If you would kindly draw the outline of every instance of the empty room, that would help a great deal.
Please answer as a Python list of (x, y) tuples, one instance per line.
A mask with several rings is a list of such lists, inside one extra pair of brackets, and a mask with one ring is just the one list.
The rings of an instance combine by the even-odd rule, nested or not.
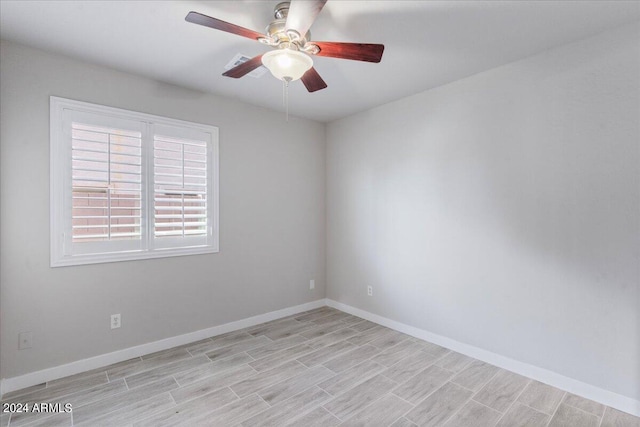
[(164, 0), (118, 1), (0, 0), (0, 427), (315, 426), (430, 427), (640, 427), (640, 1), (536, 1)]

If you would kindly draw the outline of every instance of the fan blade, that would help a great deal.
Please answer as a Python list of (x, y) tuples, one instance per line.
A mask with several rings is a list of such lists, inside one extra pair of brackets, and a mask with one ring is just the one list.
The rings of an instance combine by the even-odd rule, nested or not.
[(314, 92), (323, 89), (327, 87), (327, 85), (315, 69), (312, 67), (303, 75), (301, 79), (303, 83), (309, 92)]
[(264, 37), (264, 35), (252, 30), (229, 23), (197, 12), (192, 11), (187, 14), (185, 20), (188, 22), (201, 25), (215, 29), (238, 35), (252, 39), (257, 40)]
[(256, 69), (262, 65), (262, 61), (261, 60), (263, 55), (261, 54), (223, 73), (223, 76), (235, 78), (240, 78)]
[(317, 45), (321, 49), (316, 55), (321, 56), (338, 58), (362, 61), (377, 63), (381, 61), (382, 56), (384, 49), (384, 45), (378, 44), (345, 43), (337, 42), (318, 42), (314, 41), (310, 43)]
[(285, 27), (286, 30), (296, 30), (303, 38), (307, 32), (324, 6), (327, 0), (293, 0), (290, 4)]

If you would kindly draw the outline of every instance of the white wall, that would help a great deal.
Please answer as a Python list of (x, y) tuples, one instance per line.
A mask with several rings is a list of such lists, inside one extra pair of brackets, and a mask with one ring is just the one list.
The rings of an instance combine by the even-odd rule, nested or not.
[[(0, 183), (1, 203), (0, 254), (1, 341), (0, 378), (7, 378), (264, 313), (324, 297), (325, 181), (325, 125), (292, 117), (286, 124), (284, 114), (251, 106), (235, 101), (179, 88), (2, 41), (0, 52), (1, 80)], [(49, 264), (49, 95), (58, 96), (218, 126), (220, 131), (220, 253), (216, 254), (50, 269)], [(34, 331), (33, 349), (17, 351), (19, 331)], [(122, 328), (111, 332), (108, 319), (111, 313), (122, 313)], [(309, 291), (309, 281), (315, 278), (316, 290)]]
[[(331, 123), (327, 130), (327, 294), (328, 298), (608, 390), (635, 399), (640, 399), (640, 72), (639, 25), (627, 26)], [(373, 285), (374, 297), (366, 297), (366, 285)]]

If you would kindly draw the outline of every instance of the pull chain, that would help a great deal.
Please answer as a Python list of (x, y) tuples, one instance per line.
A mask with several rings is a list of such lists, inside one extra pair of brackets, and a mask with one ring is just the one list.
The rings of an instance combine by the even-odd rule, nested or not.
[(288, 113), (289, 109), (288, 92), (289, 82), (291, 81), (291, 77), (284, 77), (283, 80), (283, 104), (285, 108), (285, 114), (286, 120), (288, 123)]

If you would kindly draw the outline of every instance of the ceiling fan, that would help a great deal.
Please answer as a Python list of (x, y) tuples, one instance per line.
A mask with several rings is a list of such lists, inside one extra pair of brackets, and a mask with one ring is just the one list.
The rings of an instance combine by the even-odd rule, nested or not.
[(374, 44), (311, 41), (309, 29), (324, 6), (327, 0), (293, 0), (289, 2), (281, 2), (276, 5), (274, 13), (275, 18), (267, 27), (264, 35), (255, 31), (220, 20), (194, 11), (189, 12), (186, 17), (186, 21), (256, 40), (275, 49), (263, 54), (259, 55), (223, 73), (226, 77), (240, 78), (263, 65), (277, 78), (287, 83), (300, 79), (310, 93), (326, 88), (327, 84), (323, 80), (313, 66), (312, 55), (379, 63), (382, 57), (384, 45)]

